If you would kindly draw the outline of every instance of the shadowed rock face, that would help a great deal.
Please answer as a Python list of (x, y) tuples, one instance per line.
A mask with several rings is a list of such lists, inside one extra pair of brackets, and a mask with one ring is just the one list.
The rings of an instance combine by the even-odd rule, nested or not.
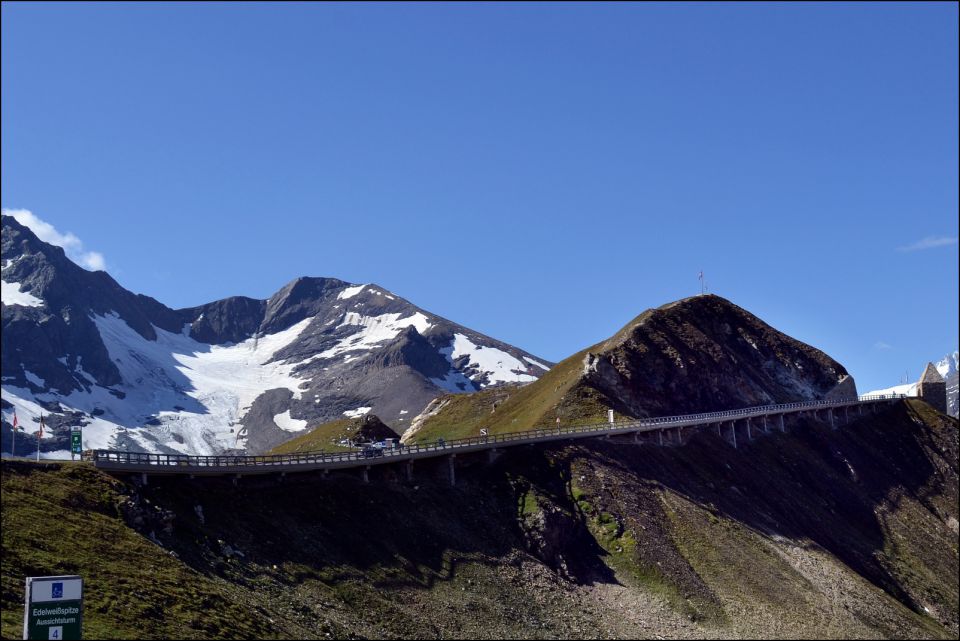
[(588, 351), (583, 361), (583, 384), (597, 390), (615, 410), (636, 417), (731, 409), (750, 406), (832, 398), (857, 395), (855, 384), (843, 366), (819, 350), (783, 334), (734, 304), (718, 296), (708, 295), (686, 299), (646, 312), (611, 339)]
[(356, 434), (357, 441), (382, 441), (385, 439), (399, 439), (399, 435), (393, 430), (385, 424), (375, 415), (368, 414), (358, 419), (359, 425)]
[[(38, 418), (25, 410), (36, 403), (58, 415), (47, 419), (55, 438), (43, 440), (43, 450), (64, 449), (71, 425), (89, 425), (95, 416), (118, 427), (108, 446), (173, 453), (186, 448), (193, 454), (212, 454), (246, 445), (249, 452), (264, 451), (297, 435), (300, 430), (368, 408), (399, 431), (429, 402), (447, 391), (472, 391), (512, 380), (534, 380), (545, 371), (526, 360), (547, 361), (428, 312), (374, 284), (356, 286), (334, 278), (297, 277), (265, 301), (239, 296), (174, 311), (153, 299), (126, 291), (105, 272), (89, 272), (70, 261), (61, 248), (43, 242), (11, 216), (3, 216), (2, 250), (4, 287), (2, 361), (5, 402), (22, 398), (19, 420), (29, 432)], [(201, 374), (202, 365), (232, 349), (237, 358)], [(506, 365), (493, 373), (485, 364), (500, 359)], [(10, 425), (3, 422), (5, 448), (10, 441)], [(31, 447), (24, 438), (17, 443), (19, 454)], [(471, 349), (454, 353), (457, 340)]]

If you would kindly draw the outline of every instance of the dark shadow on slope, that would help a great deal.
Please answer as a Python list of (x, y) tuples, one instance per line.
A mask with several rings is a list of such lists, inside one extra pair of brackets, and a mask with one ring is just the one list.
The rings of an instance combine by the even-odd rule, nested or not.
[[(273, 581), (294, 587), (310, 577), (328, 585), (361, 579), (379, 588), (432, 587), (436, 582), (453, 579), (461, 563), (502, 565), (506, 559), (515, 564), (534, 560), (537, 550), (529, 550), (528, 534), (517, 521), (515, 489), (500, 467), (472, 466), (454, 489), (442, 479), (421, 475), (417, 485), (383, 482), (364, 483), (349, 474), (333, 474), (325, 481), (317, 474), (293, 475), (280, 482), (275, 477), (244, 477), (236, 487), (230, 479), (157, 479), (139, 490), (141, 498), (178, 515), (172, 535), (156, 532), (160, 540), (190, 566), (204, 574), (225, 576), (253, 584), (267, 573)], [(612, 582), (614, 577), (598, 559), (603, 552), (574, 518), (566, 523), (572, 530), (562, 532), (563, 541), (574, 543), (574, 549), (563, 549), (569, 578), (582, 582)], [(224, 546), (243, 552), (242, 562), (225, 559)], [(201, 505), (205, 523), (201, 524), (194, 508)], [(558, 484), (556, 500), (563, 501), (562, 483)]]
[(937, 441), (935, 431), (914, 424), (907, 404), (900, 404), (874, 416), (864, 417), (835, 431), (822, 424), (802, 419), (785, 434), (762, 435), (736, 449), (706, 429), (681, 448), (627, 447), (598, 443), (570, 449), (571, 460), (591, 459), (619, 471), (634, 494), (642, 495), (644, 483), (658, 484), (719, 515), (727, 517), (765, 535), (779, 535), (801, 543), (809, 539), (835, 556), (849, 567), (915, 611), (923, 613), (923, 606), (915, 601), (879, 560), (890, 540), (876, 512), (879, 506), (901, 492), (919, 501), (945, 522), (948, 517), (929, 500), (943, 491), (956, 507), (957, 455), (946, 433)]
[[(293, 587), (312, 579), (335, 590), (339, 584), (363, 581), (378, 588), (429, 587), (455, 577), (462, 563), (500, 565), (540, 559), (571, 580), (584, 584), (617, 582), (609, 566), (610, 552), (602, 547), (586, 521), (610, 514), (621, 529), (638, 532), (636, 558), (643, 562), (639, 580), (676, 584), (679, 596), (709, 608), (720, 602), (675, 546), (656, 490), (663, 487), (714, 514), (737, 522), (761, 534), (782, 536), (797, 542), (811, 541), (914, 610), (922, 609), (878, 558), (889, 538), (875, 511), (897, 489), (936, 509), (941, 474), (956, 480), (956, 450), (927, 427), (914, 429), (908, 407), (900, 406), (833, 431), (822, 425), (802, 421), (785, 434), (771, 433), (735, 449), (709, 431), (699, 434), (683, 447), (631, 446), (600, 442), (544, 448), (510, 448), (493, 466), (477, 465), (458, 471), (458, 486), (452, 489), (440, 478), (421, 473), (414, 485), (377, 481), (367, 484), (347, 474), (290, 476), (281, 482), (274, 476), (244, 477), (235, 488), (230, 479), (159, 479), (140, 491), (143, 498), (178, 515), (172, 535), (157, 535), (189, 565), (205, 575), (222, 575), (255, 587), (264, 580)], [(609, 497), (589, 509), (577, 497), (579, 479), (570, 476), (577, 461), (587, 461), (606, 475), (592, 491)], [(553, 522), (524, 519), (537, 511), (557, 515)], [(243, 552), (244, 557), (227, 558), (226, 545)], [(193, 508), (202, 505), (205, 524), (201, 524)], [(536, 506), (523, 508), (530, 492)]]

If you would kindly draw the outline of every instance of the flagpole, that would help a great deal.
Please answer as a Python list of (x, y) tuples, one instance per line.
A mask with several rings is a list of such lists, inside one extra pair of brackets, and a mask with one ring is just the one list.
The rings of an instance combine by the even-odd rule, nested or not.
[(36, 461), (39, 462), (40, 460), (40, 441), (42, 436), (43, 424), (43, 417), (41, 411), (40, 416), (40, 427), (37, 433), (38, 437), (37, 438), (37, 450)]

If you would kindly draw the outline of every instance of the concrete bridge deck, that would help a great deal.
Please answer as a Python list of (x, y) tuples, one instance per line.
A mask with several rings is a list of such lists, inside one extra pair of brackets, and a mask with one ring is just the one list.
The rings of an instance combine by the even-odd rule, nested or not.
[(413, 461), (448, 456), (451, 483), (453, 479), (453, 462), (456, 456), (486, 451), (491, 452), (509, 447), (590, 438), (606, 438), (632, 435), (635, 443), (654, 435), (658, 442), (682, 442), (683, 428), (708, 428), (714, 426), (720, 436), (728, 438), (736, 447), (738, 422), (742, 423), (741, 431), (748, 439), (752, 438), (752, 430), (768, 432), (770, 428), (784, 430), (784, 415), (810, 413), (829, 422), (834, 428), (838, 419), (849, 420), (851, 409), (857, 416), (880, 405), (902, 399), (903, 395), (885, 395), (826, 401), (815, 401), (763, 406), (724, 411), (621, 421), (591, 425), (537, 430), (475, 437), (379, 450), (372, 458), (359, 451), (336, 453), (312, 452), (296, 454), (252, 456), (203, 456), (141, 453), (106, 450), (90, 450), (82, 458), (92, 461), (98, 469), (115, 473), (139, 473), (146, 482), (146, 475), (185, 475), (196, 476), (231, 475), (236, 477), (248, 475), (355, 469), (362, 471), (365, 481), (370, 467), (391, 464), (406, 463), (408, 479), (412, 474)]

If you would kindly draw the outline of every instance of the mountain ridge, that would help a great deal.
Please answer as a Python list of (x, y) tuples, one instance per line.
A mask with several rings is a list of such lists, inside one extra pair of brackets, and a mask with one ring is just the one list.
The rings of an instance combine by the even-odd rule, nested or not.
[(3, 215), (3, 444), (9, 448), (13, 407), (29, 432), (42, 411), (49, 417), (42, 449), (65, 455), (69, 425), (85, 425), (85, 447), (115, 447), (132, 450), (204, 454), (241, 449), (252, 452), (267, 450), (314, 423), (373, 410), (399, 431), (429, 400), (442, 393), (476, 390), (512, 381), (534, 381), (549, 365), (544, 359), (432, 313), (376, 284), (353, 284), (336, 278), (304, 276), (291, 280), (266, 299), (235, 296), (176, 311), (147, 296), (127, 291), (105, 272), (89, 272), (70, 261), (61, 248), (43, 242), (12, 217)]
[(606, 421), (608, 409), (621, 417), (637, 418), (724, 410), (752, 406), (857, 395), (855, 382), (843, 366), (818, 349), (787, 336), (735, 304), (714, 294), (686, 298), (644, 311), (610, 337), (559, 362), (541, 378), (517, 390), (484, 390), (462, 397), (440, 397), (412, 421), (412, 428), (402, 435), (405, 442), (478, 435), (481, 429), (496, 433), (551, 427), (557, 423)]

